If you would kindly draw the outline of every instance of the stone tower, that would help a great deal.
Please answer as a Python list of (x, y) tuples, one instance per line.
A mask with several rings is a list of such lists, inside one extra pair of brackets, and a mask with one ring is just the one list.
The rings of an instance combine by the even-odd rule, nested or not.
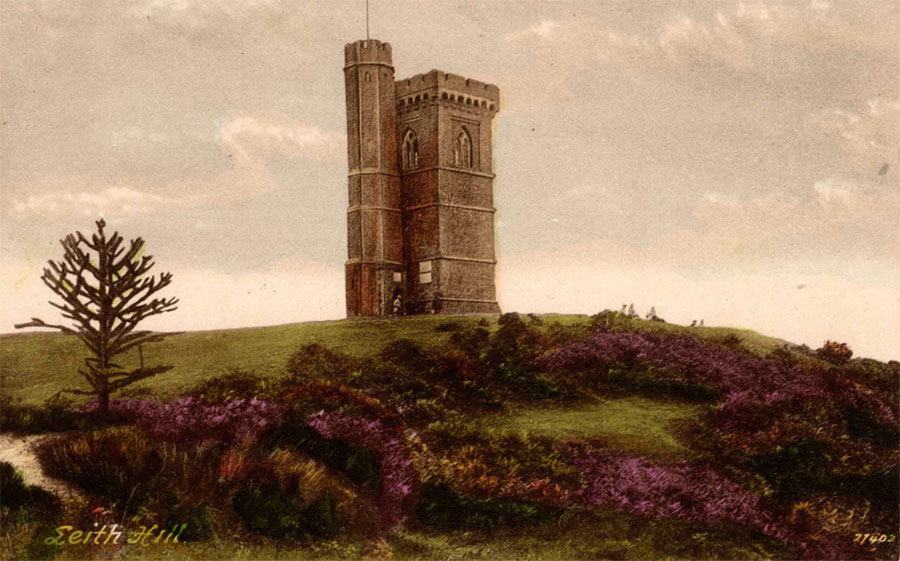
[(499, 107), (498, 87), (436, 70), (395, 82), (390, 44), (368, 39), (345, 46), (345, 74), (348, 135), (349, 191), (348, 226), (348, 260), (346, 266), (347, 316), (390, 315), (394, 297), (400, 294), (406, 313), (498, 313), (494, 281), (495, 265), (492, 154), (492, 120)]

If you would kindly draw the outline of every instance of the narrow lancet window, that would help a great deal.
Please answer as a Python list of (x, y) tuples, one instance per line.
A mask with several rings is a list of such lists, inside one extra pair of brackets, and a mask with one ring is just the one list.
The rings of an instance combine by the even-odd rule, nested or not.
[(472, 168), (472, 147), (471, 140), (467, 131), (464, 127), (458, 134), (454, 148), (454, 163), (457, 167), (468, 168)]
[(419, 162), (418, 143), (416, 134), (412, 130), (408, 130), (404, 137), (402, 148), (402, 159), (404, 169), (413, 169), (419, 167)]

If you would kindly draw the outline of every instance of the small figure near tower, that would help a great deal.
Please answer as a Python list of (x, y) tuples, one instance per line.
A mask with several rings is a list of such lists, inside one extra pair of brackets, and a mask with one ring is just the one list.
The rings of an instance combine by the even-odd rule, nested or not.
[(345, 46), (345, 75), (348, 136), (349, 192), (346, 280), (347, 317), (390, 315), (393, 296), (397, 291), (412, 313), (499, 313), (494, 284), (495, 269), (492, 152), (492, 119), (499, 109), (498, 87), (436, 70), (395, 82), (390, 44), (365, 39)]

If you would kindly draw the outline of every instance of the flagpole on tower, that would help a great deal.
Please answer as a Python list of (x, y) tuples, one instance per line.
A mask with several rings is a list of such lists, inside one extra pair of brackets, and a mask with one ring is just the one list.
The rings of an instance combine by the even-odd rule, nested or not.
[(365, 4), (366, 6), (366, 36), (367, 42), (369, 39), (369, 0), (366, 0)]

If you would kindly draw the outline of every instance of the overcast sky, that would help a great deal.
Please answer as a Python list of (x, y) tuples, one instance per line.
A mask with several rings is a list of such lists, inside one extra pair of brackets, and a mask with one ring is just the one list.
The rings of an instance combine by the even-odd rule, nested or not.
[[(669, 321), (744, 326), (818, 348), (827, 337), (848, 342), (858, 355), (900, 359), (900, 5), (893, 1), (754, 3), (699, 1), (448, 2), (371, 0), (371, 36), (392, 43), (398, 79), (437, 68), (499, 85), (503, 103), (494, 123), (499, 296), (503, 310), (591, 313), (633, 302), (642, 314), (652, 305)], [(0, 4), (0, 108), (1, 332), (34, 315), (51, 316), (39, 277), (44, 261), (61, 254), (57, 239), (74, 230), (90, 231), (100, 215), (127, 237), (143, 236), (160, 269), (176, 275), (170, 292), (182, 298), (182, 309), (153, 323), (159, 329), (196, 329), (258, 325), (343, 317), (346, 246), (346, 126), (344, 110), (343, 45), (365, 37), (364, 1), (232, 0), (3, 0)]]

